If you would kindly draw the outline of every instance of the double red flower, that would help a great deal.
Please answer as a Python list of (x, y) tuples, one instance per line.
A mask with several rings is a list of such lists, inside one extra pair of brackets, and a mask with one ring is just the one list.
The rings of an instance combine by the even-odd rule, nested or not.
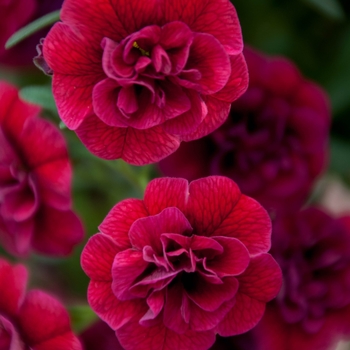
[(240, 27), (235, 9), (228, 0), (180, 0), (176, 1), (158, 0), (145, 1), (133, 0), (123, 1), (111, 0), (66, 0), (63, 5), (61, 16), (62, 21), (54, 26), (44, 41), (43, 54), (48, 65), (53, 72), (53, 91), (60, 117), (69, 128), (75, 131), (89, 150), (98, 156), (107, 159), (122, 158), (129, 163), (141, 165), (157, 161), (174, 152), (179, 146), (181, 141), (197, 139), (213, 131), (224, 122), (228, 115), (231, 103), (246, 90), (248, 78), (246, 65), (242, 53), (243, 45)]
[(214, 342), (216, 333), (227, 336), (243, 333), (254, 327), (263, 315), (266, 302), (275, 297), (281, 285), (281, 273), (277, 264), (267, 252), (270, 247), (270, 220), (265, 210), (254, 200), (241, 194), (236, 184), (231, 180), (221, 177), (210, 177), (189, 183), (185, 180), (167, 178), (153, 180), (146, 189), (144, 200), (128, 199), (121, 202), (114, 207), (100, 226), (100, 233), (91, 238), (82, 254), (82, 267), (91, 279), (88, 292), (88, 300), (95, 312), (115, 330), (121, 345), (127, 349), (150, 349), (208, 349)]

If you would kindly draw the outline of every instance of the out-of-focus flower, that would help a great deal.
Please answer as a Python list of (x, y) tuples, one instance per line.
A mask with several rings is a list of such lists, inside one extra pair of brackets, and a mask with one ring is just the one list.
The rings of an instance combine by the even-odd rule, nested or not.
[(0, 63), (12, 66), (26, 66), (33, 63), (32, 61), (36, 54), (36, 46), (39, 42), (39, 39), (47, 34), (48, 29), (44, 29), (33, 35), (9, 50), (5, 50), (4, 46), (9, 37), (22, 27), (46, 14), (58, 9), (61, 7), (63, 0), (0, 0), (0, 11), (1, 15), (0, 28)]
[(63, 5), (61, 15), (62, 22), (54, 25), (44, 42), (44, 57), (53, 72), (53, 92), (60, 116), (67, 127), (75, 131), (89, 150), (98, 156), (107, 159), (121, 158), (132, 164), (141, 165), (157, 161), (176, 151), (181, 141), (197, 139), (213, 131), (224, 122), (228, 115), (231, 102), (235, 100), (246, 90), (248, 78), (246, 64), (242, 54), (243, 45), (240, 25), (233, 5), (227, 0), (179, 0), (175, 1), (161, 0), (140, 1), (136, 0), (121, 1), (117, 0), (66, 0)]
[(120, 344), (116, 336), (114, 331), (103, 321), (99, 320), (87, 329), (80, 335), (80, 339), (82, 343), (84, 350), (125, 350)]
[(188, 184), (187, 180), (166, 178), (153, 180), (146, 189), (144, 200), (128, 199), (121, 202), (113, 208), (99, 227), (100, 232), (90, 239), (82, 254), (82, 267), (91, 280), (88, 291), (88, 300), (94, 311), (115, 330), (121, 344), (126, 350), (146, 349), (208, 349), (214, 342), (216, 333), (225, 336), (243, 333), (254, 327), (263, 315), (266, 302), (275, 297), (281, 286), (281, 271), (273, 258), (267, 252), (270, 247), (270, 220), (265, 210), (254, 200), (240, 193), (239, 189), (233, 181), (224, 177), (208, 177)]
[(258, 350), (328, 350), (333, 348), (338, 340), (343, 337), (349, 338), (350, 333), (350, 216), (334, 219), (320, 209), (310, 208), (280, 220), (273, 225), (272, 254), (281, 266), (283, 274), (283, 287), (275, 300), (269, 304), (262, 320), (252, 332), (256, 337), (256, 344), (259, 344)]
[(81, 350), (82, 348), (78, 339), (72, 332), (68, 313), (60, 302), (51, 296), (40, 290), (32, 290), (26, 293), (27, 277), (27, 269), (22, 265), (18, 265), (12, 266), (5, 260), (0, 257), (0, 348), (6, 350), (25, 350), (29, 349), (36, 350)]
[(259, 201), (269, 211), (286, 211), (298, 209), (306, 198), (316, 178), (325, 167), (327, 159), (327, 150), (330, 119), (327, 97), (319, 87), (303, 78), (295, 66), (288, 60), (281, 58), (267, 58), (247, 48), (245, 52), (250, 76), (250, 84), (246, 93), (233, 104), (229, 118), (218, 130), (200, 140), (182, 144), (178, 151), (160, 163), (161, 170), (167, 175), (184, 177), (190, 180), (209, 175), (225, 175), (237, 182), (243, 192)]
[(38, 117), (40, 107), (26, 103), (20, 100), (16, 88), (4, 82), (0, 82), (0, 241), (11, 253), (25, 255), (32, 249), (42, 253), (56, 255), (65, 255), (71, 252), (74, 245), (81, 241), (83, 234), (83, 229), (79, 219), (71, 210), (71, 170), (65, 141), (58, 129), (49, 122)]

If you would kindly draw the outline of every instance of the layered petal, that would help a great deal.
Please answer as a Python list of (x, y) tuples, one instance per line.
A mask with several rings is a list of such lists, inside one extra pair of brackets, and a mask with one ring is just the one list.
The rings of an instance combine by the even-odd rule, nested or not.
[(224, 220), (234, 209), (241, 196), (239, 188), (233, 181), (223, 177), (209, 177), (191, 182), (189, 188), (188, 211), (189, 220), (194, 230), (200, 232), (202, 235), (211, 236), (222, 223)]
[(178, 349), (199, 350), (204, 350), (209, 348), (215, 341), (215, 336), (213, 332), (197, 332), (189, 330), (183, 334), (179, 334), (173, 331), (161, 324), (151, 327), (145, 327), (141, 326), (136, 322), (130, 322), (115, 332), (122, 346), (127, 350), (136, 350), (141, 348), (147, 350), (158, 350), (165, 349), (174, 350)]
[(115, 244), (121, 249), (126, 249), (131, 248), (131, 245), (129, 235), (130, 228), (134, 222), (138, 219), (148, 216), (148, 212), (142, 200), (134, 199), (126, 199), (114, 206), (100, 225), (99, 230), (103, 233), (113, 238)]

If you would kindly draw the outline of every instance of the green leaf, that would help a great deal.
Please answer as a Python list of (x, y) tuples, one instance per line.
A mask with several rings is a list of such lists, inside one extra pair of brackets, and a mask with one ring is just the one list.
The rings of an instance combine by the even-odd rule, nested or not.
[(52, 93), (51, 87), (48, 85), (31, 85), (33, 86), (28, 86), (21, 89), (19, 93), (22, 99), (27, 101), (41, 106), (45, 109), (51, 112), (57, 116), (57, 110), (55, 102)]
[(91, 325), (96, 321), (99, 320), (97, 316), (88, 305), (76, 305), (74, 306), (68, 307), (68, 309), (70, 316), (73, 330), (77, 333), (79, 333), (90, 326)]
[(5, 45), (5, 48), (8, 49), (14, 46), (20, 42), (41, 29), (53, 24), (53, 23), (57, 22), (60, 18), (60, 10), (57, 10), (46, 15), (32, 22), (15, 33), (9, 38)]
[(345, 19), (345, 15), (343, 10), (338, 0), (303, 0), (306, 4), (323, 14), (332, 19), (337, 20), (341, 20)]
[(350, 155), (350, 143), (345, 141), (338, 138), (331, 138), (331, 155), (330, 170), (339, 174), (346, 178), (348, 181), (350, 178), (350, 161), (349, 163)]

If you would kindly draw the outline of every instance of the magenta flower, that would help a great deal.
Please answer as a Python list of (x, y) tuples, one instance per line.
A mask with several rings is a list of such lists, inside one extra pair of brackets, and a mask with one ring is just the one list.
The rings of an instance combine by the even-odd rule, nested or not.
[(32, 249), (40, 253), (56, 255), (65, 255), (71, 252), (72, 248), (83, 238), (83, 230), (79, 218), (71, 211), (71, 169), (64, 139), (60, 132), (49, 122), (38, 117), (41, 108), (19, 100), (17, 88), (0, 81), (0, 242), (13, 254), (26, 255)]
[(89, 150), (97, 156), (107, 159), (121, 158), (132, 164), (141, 165), (158, 161), (176, 150), (182, 140), (197, 139), (213, 131), (224, 122), (228, 115), (231, 103), (243, 93), (247, 86), (247, 69), (242, 53), (243, 44), (240, 27), (235, 9), (228, 0), (180, 0), (176, 1), (158, 0), (145, 1), (133, 0), (123, 1), (111, 0), (65, 0), (61, 14), (62, 22), (55, 25), (44, 41), (44, 56), (53, 74), (53, 92), (60, 116), (69, 129), (74, 130)]
[(222, 177), (210, 177), (189, 183), (183, 179), (164, 178), (153, 180), (146, 189), (144, 200), (128, 199), (121, 202), (113, 208), (99, 227), (100, 233), (90, 238), (82, 254), (82, 267), (91, 280), (88, 291), (88, 301), (95, 312), (114, 330), (122, 346), (127, 350), (188, 349), (208, 349), (214, 342), (216, 333), (226, 336), (242, 333), (254, 327), (263, 315), (266, 302), (275, 297), (281, 285), (281, 273), (277, 264), (267, 252), (270, 247), (270, 220), (265, 210), (254, 200), (241, 194), (238, 187), (232, 180)]
[(260, 345), (256, 350), (278, 350), (282, 349), (291, 350), (326, 350), (331, 348), (341, 337), (348, 338), (350, 334), (350, 216), (334, 219), (320, 209), (314, 208), (309, 208), (294, 215), (281, 219), (274, 224), (272, 246), (272, 253), (281, 266), (283, 273), (284, 284), (275, 301), (271, 302), (261, 322), (253, 331), (256, 337), (256, 343)]
[(327, 162), (327, 151), (330, 122), (330, 114), (326, 95), (319, 87), (303, 78), (295, 66), (289, 61), (283, 58), (268, 58), (247, 48), (244, 53), (247, 60), (250, 77), (249, 89), (237, 102), (233, 103), (229, 119), (219, 129), (201, 140), (182, 144), (178, 151), (160, 163), (160, 168), (166, 175), (184, 177), (190, 180), (209, 175), (225, 175), (237, 182), (243, 192), (259, 201), (269, 211), (286, 211), (298, 209), (303, 203), (308, 195), (316, 177), (323, 171)]
[(63, 0), (0, 0), (0, 11), (1, 15), (0, 30), (0, 63), (13, 66), (22, 66), (33, 65), (33, 59), (36, 54), (36, 46), (40, 38), (46, 35), (49, 29), (44, 29), (33, 35), (9, 50), (5, 50), (4, 46), (9, 37), (22, 27), (50, 12), (59, 9), (62, 4)]
[(22, 265), (16, 265), (12, 266), (5, 260), (0, 258), (0, 348), (3, 350), (61, 350), (65, 349), (70, 350), (82, 350), (79, 340), (72, 332), (68, 313), (60, 302), (51, 296), (40, 290), (32, 290), (26, 293), (27, 277), (27, 269)]

